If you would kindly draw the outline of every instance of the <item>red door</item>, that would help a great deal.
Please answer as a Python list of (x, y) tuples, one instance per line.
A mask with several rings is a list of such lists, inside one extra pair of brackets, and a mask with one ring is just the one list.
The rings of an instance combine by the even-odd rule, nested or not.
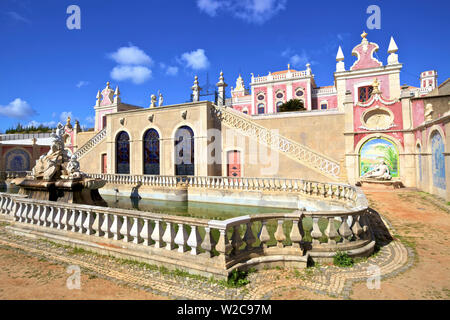
[(107, 154), (102, 154), (102, 173), (106, 174), (107, 172)]
[(228, 152), (227, 173), (229, 177), (241, 177), (241, 171), (240, 152), (235, 150), (234, 151), (230, 151)]

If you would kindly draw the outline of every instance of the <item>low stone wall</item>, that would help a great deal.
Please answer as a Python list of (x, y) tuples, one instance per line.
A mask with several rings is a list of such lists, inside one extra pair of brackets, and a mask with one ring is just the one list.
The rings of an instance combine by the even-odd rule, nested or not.
[[(354, 205), (351, 210), (337, 211), (295, 211), (291, 213), (275, 213), (239, 217), (223, 221), (200, 219), (138, 211), (36, 200), (19, 195), (0, 193), (0, 218), (9, 220), (11, 224), (9, 231), (26, 236), (45, 238), (102, 253), (188, 271), (193, 273), (224, 278), (234, 269), (262, 268), (266, 266), (277, 266), (301, 268), (306, 266), (308, 259), (319, 260), (330, 260), (337, 251), (347, 251), (350, 256), (366, 256), (372, 253), (375, 244), (367, 216), (367, 201), (359, 189), (354, 188)], [(311, 223), (311, 230), (305, 233), (304, 224)]]

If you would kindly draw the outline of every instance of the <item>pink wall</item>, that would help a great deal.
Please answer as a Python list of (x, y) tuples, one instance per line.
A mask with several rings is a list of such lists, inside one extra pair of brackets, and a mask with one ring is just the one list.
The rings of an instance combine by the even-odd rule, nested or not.
[(305, 104), (305, 108), (308, 110), (311, 110), (311, 106), (309, 106), (309, 95), (308, 91), (311, 89), (307, 87), (309, 86), (309, 85), (307, 81), (303, 80), (304, 81), (298, 81), (293, 83), (292, 88), (292, 96), (294, 99), (298, 99), (300, 98), (295, 95), (296, 91), (299, 87), (303, 88), (304, 94), (301, 98), (303, 99)]
[[(267, 113), (267, 103), (268, 99), (267, 94), (267, 88), (266, 86), (262, 86), (255, 89), (254, 90), (254, 98), (255, 110), (253, 110), (252, 114), (258, 114), (258, 104), (263, 103), (265, 104), (265, 113)], [(265, 96), (265, 99), (263, 100), (258, 100), (258, 94), (262, 92), (263, 92)]]
[(369, 43), (367, 46), (367, 50), (364, 50), (364, 46), (361, 44), (355, 47), (353, 50), (352, 54), (356, 53), (359, 55), (359, 59), (351, 68), (351, 70), (355, 70), (371, 68), (382, 66), (382, 63), (377, 61), (375, 57), (373, 58), (372, 59), (372, 54), (373, 52), (377, 51), (377, 45), (373, 43)]
[(418, 126), (424, 122), (424, 101), (422, 100), (412, 100), (412, 104), (413, 122), (413, 127), (417, 127)]
[(336, 109), (337, 107), (337, 95), (329, 95), (331, 96), (312, 97), (312, 102), (311, 100), (312, 105), (312, 109), (320, 109), (320, 103), (325, 100), (326, 101), (328, 102), (328, 109)]
[[(377, 78), (380, 83), (380, 89), (382, 93), (383, 96), (388, 99), (390, 98), (390, 89), (389, 76), (387, 75), (383, 75), (374, 77), (376, 76), (365, 77), (353, 79), (347, 79), (346, 82), (346, 90), (350, 90), (352, 93), (352, 97), (353, 99), (355, 93), (354, 90), (354, 85), (363, 82), (370, 82), (370, 84), (365, 84), (360, 86), (364, 86), (369, 85)], [(355, 103), (358, 101), (354, 101)]]

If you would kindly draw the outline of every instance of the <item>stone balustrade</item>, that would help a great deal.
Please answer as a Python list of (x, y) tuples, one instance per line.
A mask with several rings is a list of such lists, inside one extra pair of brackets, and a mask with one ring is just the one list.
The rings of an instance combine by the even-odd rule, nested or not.
[(355, 203), (357, 194), (356, 188), (347, 184), (333, 183), (325, 183), (289, 178), (262, 178), (242, 177), (236, 178), (232, 177), (210, 176), (163, 176), (141, 175), (111, 174), (88, 174), (89, 177), (106, 180), (109, 184), (121, 184), (154, 186), (165, 187), (174, 187), (202, 188), (228, 190), (275, 191), (298, 193), (305, 195), (320, 197), (326, 199)]
[[(353, 193), (348, 192), (354, 199), (353, 210), (322, 212), (295, 211), (291, 213), (279, 213), (244, 216), (222, 221), (201, 219), (147, 212), (36, 200), (20, 195), (0, 193), (0, 216), (14, 221), (12, 227), (31, 230), (39, 236), (64, 240), (76, 246), (82, 243), (94, 250), (104, 244), (103, 250), (124, 256), (131, 256), (145, 261), (188, 270), (194, 273), (213, 275), (224, 278), (235, 268), (244, 269), (251, 267), (259, 268), (266, 265), (275, 265), (304, 267), (309, 257), (316, 260), (330, 259), (338, 251), (346, 251), (352, 256), (367, 256), (373, 252), (374, 245), (373, 236), (367, 217), (367, 201), (360, 189), (353, 189)], [(193, 184), (205, 183), (211, 179), (191, 179)], [(346, 189), (337, 189), (339, 194), (347, 194)]]
[(0, 181), (3, 181), (17, 178), (21, 178), (25, 177), (32, 172), (24, 171), (3, 171), (1, 172), (0, 173)]

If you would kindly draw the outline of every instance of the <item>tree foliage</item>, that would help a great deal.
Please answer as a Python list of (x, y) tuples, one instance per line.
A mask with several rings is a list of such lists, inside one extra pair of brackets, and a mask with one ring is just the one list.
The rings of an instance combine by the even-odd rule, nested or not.
[(11, 128), (7, 129), (5, 133), (7, 134), (26, 133), (47, 133), (52, 132), (53, 128), (46, 126), (45, 126), (41, 124), (37, 127), (33, 125), (27, 126), (23, 126), (22, 124), (18, 123), (15, 128)]
[(297, 99), (292, 99), (282, 104), (279, 108), (279, 112), (285, 112), (302, 111), (306, 110), (303, 102)]

